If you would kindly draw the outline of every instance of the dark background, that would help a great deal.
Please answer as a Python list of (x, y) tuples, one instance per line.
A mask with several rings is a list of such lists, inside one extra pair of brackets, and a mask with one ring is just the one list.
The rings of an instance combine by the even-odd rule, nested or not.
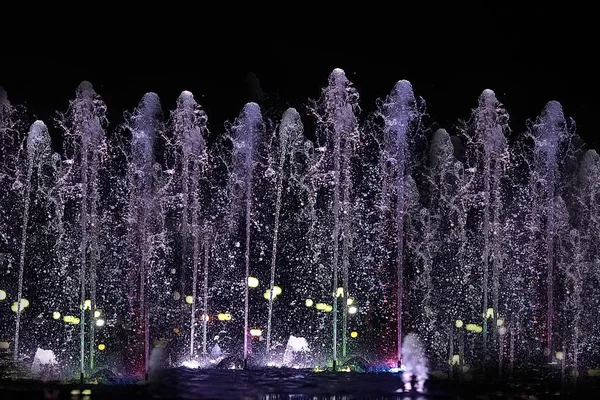
[[(415, 92), (426, 100), (431, 121), (451, 130), (459, 118), (467, 118), (482, 90), (490, 87), (509, 110), (515, 135), (524, 130), (526, 120), (537, 116), (547, 101), (558, 100), (563, 106), (566, 115), (576, 120), (579, 133), (592, 148), (600, 149), (596, 116), (600, 110), (597, 54), (600, 50), (594, 12), (591, 7), (577, 9), (564, 3), (546, 3), (538, 6), (497, 4), (455, 6), (431, 2), (411, 3), (393, 2), (381, 8), (369, 3), (329, 3), (314, 9), (303, 3), (280, 2), (267, 7), (250, 4), (242, 7), (236, 3), (201, 3), (184, 6), (164, 3), (145, 3), (107, 10), (97, 5), (88, 9), (51, 9), (31, 15), (26, 11), (14, 17), (9, 13), (2, 14), (2, 56), (0, 60), (0, 81), (14, 103), (25, 103), (38, 118), (47, 119), (57, 110), (64, 110), (80, 80), (90, 80), (107, 104), (111, 123), (121, 123), (123, 112), (134, 108), (145, 92), (154, 91), (160, 96), (165, 111), (173, 108), (178, 94), (189, 89), (208, 112), (211, 132), (222, 132), (224, 121), (235, 117), (245, 102), (253, 98), (247, 83), (248, 72), (256, 73), (266, 94), (277, 93), (282, 104), (302, 109), (308, 98), (317, 98), (333, 67), (342, 67), (361, 93), (361, 105), (366, 112), (373, 109), (377, 98), (385, 96), (399, 78), (412, 81)], [(213, 8), (216, 4), (224, 7), (216, 12)]]

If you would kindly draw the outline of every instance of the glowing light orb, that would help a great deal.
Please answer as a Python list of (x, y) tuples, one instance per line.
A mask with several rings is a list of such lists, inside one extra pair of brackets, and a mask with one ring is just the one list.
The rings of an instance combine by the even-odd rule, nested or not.
[(358, 332), (354, 331), (353, 330), (350, 334), (351, 337), (353, 338), (357, 338), (358, 336)]
[(205, 314), (202, 314), (200, 318), (203, 321), (209, 321), (210, 319), (209, 315)]
[[(23, 298), (20, 301), (20, 312), (24, 312), (22, 311), (29, 306), (29, 302), (27, 299)], [(11, 310), (16, 313), (17, 312), (19, 312), (19, 304), (16, 302), (14, 302), (11, 306)]]
[(314, 303), (312, 299), (306, 299), (305, 303), (306, 307), (312, 307)]
[(273, 286), (273, 292), (275, 296), (280, 295), (282, 293), (282, 289), (278, 286)]
[(6, 292), (4, 290), (0, 290), (0, 300), (5, 300), (7, 296)]
[(456, 328), (462, 328), (464, 324), (462, 320), (456, 320), (455, 323)]
[(326, 305), (325, 309), (323, 310), (326, 312), (331, 312), (333, 309), (334, 308), (330, 305)]
[(95, 318), (99, 318), (101, 315), (101, 310), (95, 310), (94, 312), (94, 316)]
[(502, 326), (504, 324), (504, 320), (500, 318), (497, 320), (497, 326)]
[(67, 315), (63, 317), (63, 321), (67, 323), (72, 323), (74, 319), (74, 317), (70, 315)]
[(221, 321), (228, 321), (232, 319), (232, 318), (231, 314), (225, 313), (221, 313), (216, 317)]
[(354, 306), (350, 306), (348, 309), (348, 313), (351, 314), (356, 314), (358, 310), (358, 308)]
[(187, 304), (192, 304), (194, 299), (193, 300), (193, 296), (186, 296), (185, 300)]
[(458, 365), (460, 362), (460, 356), (457, 354), (455, 354), (452, 356), (451, 365)]
[(105, 320), (103, 319), (97, 319), (96, 322), (96, 326), (101, 327), (105, 325)]
[(259, 286), (259, 281), (257, 278), (250, 276), (248, 278), (248, 286), (252, 288), (255, 288)]
[(556, 352), (555, 356), (557, 360), (563, 360), (564, 358), (564, 353), (559, 351), (560, 352)]
[(354, 299), (350, 298), (348, 298), (346, 302), (348, 306), (352, 305), (354, 303)]
[[(270, 289), (267, 289), (264, 294), (264, 298), (267, 300), (271, 300), (271, 294)], [(273, 300), (277, 297), (278, 293), (277, 288), (276, 290), (277, 286), (274, 286), (273, 291)], [(281, 293), (281, 289), (279, 289), (279, 293)]]
[(74, 317), (72, 321), (73, 326), (74, 325), (78, 325), (80, 323), (80, 319), (75, 317)]
[(262, 336), (262, 330), (260, 329), (251, 329), (250, 332), (251, 336), (255, 337), (259, 337)]
[(327, 308), (327, 304), (323, 303), (317, 303), (316, 305), (316, 309), (319, 310), (325, 310)]
[(102, 343), (98, 345), (98, 350), (103, 351), (104, 351), (106, 347), (105, 348), (105, 344), (102, 344)]
[(343, 287), (338, 287), (335, 295), (337, 296), (335, 297), (343, 297), (344, 295), (344, 291)]
[(54, 311), (52, 315), (53, 319), (57, 320), (60, 319), (61, 315), (60, 312), (56, 311)]

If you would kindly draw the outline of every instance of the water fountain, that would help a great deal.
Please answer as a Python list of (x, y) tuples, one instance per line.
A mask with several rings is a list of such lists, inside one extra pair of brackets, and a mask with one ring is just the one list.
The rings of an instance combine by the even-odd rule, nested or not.
[[(600, 202), (600, 157), (579, 140), (559, 103), (551, 101), (523, 135), (509, 135), (507, 112), (491, 90), (483, 91), (469, 118), (457, 126), (433, 130), (425, 122), (424, 101), (416, 96), (409, 81), (399, 80), (373, 114), (360, 113), (358, 92), (341, 69), (333, 70), (320, 98), (308, 107), (315, 127), (297, 110), (290, 107), (276, 124), (257, 103), (247, 103), (236, 120), (226, 126), (225, 135), (208, 136), (207, 115), (189, 92), (182, 92), (166, 123), (158, 96), (148, 92), (122, 125), (109, 126), (105, 105), (88, 82), (81, 83), (68, 110), (48, 126), (37, 120), (25, 135), (26, 113), (17, 112), (0, 89), (1, 181), (9, 190), (0, 193), (1, 291), (15, 303), (12, 311), (0, 295), (0, 340), (8, 336), (15, 361), (32, 355), (38, 347), (52, 353), (64, 374), (88, 377), (101, 368), (112, 368), (140, 377), (153, 373), (152, 365), (207, 367), (224, 358), (226, 367), (306, 366), (308, 359), (315, 367), (348, 370), (354, 362), (393, 371), (403, 369), (425, 380), (427, 368), (413, 360), (427, 358), (429, 371), (463, 377), (472, 369), (500, 375), (537, 366), (562, 372), (563, 381), (599, 367), (600, 328), (591, 321), (600, 295), (599, 210)], [(50, 134), (62, 137), (60, 155), (51, 151)]]

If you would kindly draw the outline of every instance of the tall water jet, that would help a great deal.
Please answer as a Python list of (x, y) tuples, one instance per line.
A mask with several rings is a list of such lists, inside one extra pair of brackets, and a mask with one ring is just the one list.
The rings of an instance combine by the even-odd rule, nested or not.
[(275, 182), (276, 193), (273, 234), (272, 242), (270, 271), (269, 292), (269, 299), (267, 325), (266, 346), (266, 356), (268, 362), (270, 357), (273, 305), (275, 278), (277, 259), (277, 254), (280, 225), (280, 216), (282, 204), (282, 194), (284, 183), (285, 165), (288, 163), (293, 164), (295, 154), (304, 146), (303, 127), (299, 113), (295, 109), (291, 108), (284, 113), (278, 130), (277, 143), (275, 149), (276, 154), (275, 167), (278, 169), (274, 172), (276, 176), (276, 184)]
[(410, 173), (411, 162), (410, 143), (415, 140), (417, 132), (415, 125), (419, 120), (419, 114), (416, 106), (416, 102), (411, 84), (406, 79), (397, 82), (384, 104), (382, 111), (384, 122), (383, 150), (380, 159), (383, 163), (382, 174), (382, 202), (381, 206), (384, 213), (388, 213), (394, 224), (394, 241), (396, 281), (397, 350), (397, 361), (399, 367), (402, 359), (402, 315), (404, 311), (404, 263), (405, 253), (404, 249), (405, 241), (404, 223), (406, 211), (407, 179)]
[[(502, 181), (508, 161), (508, 152), (505, 134), (508, 130), (508, 115), (492, 90), (486, 89), (480, 94), (478, 107), (473, 111), (473, 123), (471, 135), (468, 139), (472, 142), (470, 147), (472, 158), (473, 166), (482, 171), (481, 175), (481, 181), (475, 189), (482, 197), (482, 215), (481, 235), (483, 242), (481, 250), (482, 270), (482, 295), (483, 335), (483, 352), (487, 354), (488, 319), (492, 319), (493, 338), (496, 339), (499, 298), (499, 282), (503, 259), (502, 248), (502, 231), (503, 221), (501, 220), (503, 208), (502, 189)], [(490, 293), (490, 262), (492, 271), (492, 307), (489, 307)]]
[[(156, 191), (154, 161), (154, 143), (160, 129), (160, 117), (162, 112), (158, 96), (154, 93), (146, 93), (142, 99), (131, 118), (130, 127), (132, 133), (131, 148), (131, 158), (128, 175), (129, 191), (128, 219), (129, 223), (128, 241), (129, 245), (131, 272), (130, 282), (137, 282), (138, 288), (130, 287), (130, 298), (140, 320), (140, 326), (143, 332), (143, 346), (142, 361), (144, 373), (147, 377), (149, 369), (149, 347), (150, 343), (149, 310), (149, 300), (147, 296), (147, 290), (149, 286), (149, 264), (152, 251), (152, 234), (155, 227), (152, 223), (156, 216), (156, 210), (155, 197)], [(137, 298), (133, 297), (137, 290)]]
[[(358, 105), (358, 94), (342, 69), (336, 68), (329, 76), (328, 86), (323, 89), (323, 95), (314, 112), (317, 119), (317, 141), (321, 149), (326, 151), (319, 163), (323, 175), (321, 185), (331, 197), (331, 208), (324, 210), (324, 217), (331, 222), (332, 241), (331, 252), (331, 265), (333, 313), (332, 318), (332, 347), (333, 369), (337, 369), (338, 353), (338, 297), (342, 297), (345, 303), (348, 295), (348, 261), (351, 237), (349, 208), (352, 194), (351, 159), (355, 144), (358, 138), (358, 125), (357, 121)], [(345, 356), (347, 333), (345, 329), (342, 333), (342, 351)], [(340, 253), (342, 261), (342, 276), (343, 286), (339, 288), (340, 260)], [(347, 324), (347, 307), (343, 307), (343, 327)]]
[[(175, 193), (180, 194), (181, 198), (180, 204), (181, 208), (180, 224), (181, 246), (181, 280), (182, 294), (186, 293), (186, 271), (191, 267), (192, 272), (190, 338), (189, 357), (193, 358), (195, 354), (195, 337), (196, 315), (198, 296), (198, 269), (201, 262), (200, 255), (201, 245), (204, 249), (205, 254), (204, 263), (206, 267), (207, 247), (207, 239), (204, 231), (205, 219), (204, 211), (201, 206), (203, 183), (207, 178), (207, 160), (206, 146), (204, 137), (207, 133), (207, 117), (205, 113), (195, 100), (191, 92), (183, 91), (177, 101), (177, 109), (173, 112), (171, 128), (174, 136), (173, 150), (173, 159), (175, 174)], [(208, 314), (206, 309), (207, 285), (204, 285), (203, 300), (204, 298), (203, 322)], [(207, 283), (208, 275), (208, 270), (204, 268), (203, 279)], [(206, 343), (203, 339), (203, 354), (206, 354)]]
[(555, 309), (554, 301), (555, 291), (555, 245), (556, 229), (554, 199), (559, 193), (559, 150), (567, 135), (567, 129), (562, 107), (557, 101), (551, 101), (546, 105), (533, 129), (534, 140), (533, 159), (533, 167), (530, 180), (531, 194), (533, 198), (532, 211), (533, 222), (539, 235), (540, 241), (544, 249), (540, 260), (541, 266), (546, 271), (546, 327), (545, 332), (547, 348), (547, 356), (550, 361), (554, 358), (553, 345)]
[[(60, 123), (64, 136), (64, 145), (66, 158), (71, 162), (70, 182), (73, 186), (78, 187), (79, 213), (78, 230), (77, 234), (79, 241), (79, 261), (80, 269), (79, 273), (80, 307), (80, 371), (82, 377), (85, 372), (85, 333), (87, 327), (89, 332), (89, 370), (93, 372), (96, 348), (94, 314), (96, 310), (96, 283), (97, 269), (100, 257), (99, 242), (99, 203), (100, 199), (99, 186), (99, 174), (106, 151), (105, 135), (106, 117), (106, 107), (89, 82), (83, 80), (77, 89), (75, 98), (70, 104), (68, 112), (62, 116)], [(89, 311), (90, 316), (88, 329), (86, 315)], [(86, 304), (87, 298), (89, 292), (89, 305)]]
[(50, 148), (51, 140), (46, 126), (43, 122), (38, 120), (31, 125), (27, 139), (27, 168), (24, 198), (24, 206), (22, 216), (21, 237), (19, 261), (19, 266), (16, 305), (17, 303), (15, 326), (13, 359), (17, 362), (19, 351), (19, 340), (21, 313), (24, 305), (23, 298), (23, 281), (25, 265), (25, 257), (27, 242), (27, 232), (30, 213), (31, 192), (32, 180), (34, 170), (50, 153)]
[(230, 206), (230, 230), (237, 226), (237, 220), (239, 216), (244, 215), (244, 233), (245, 239), (244, 262), (245, 267), (244, 282), (244, 311), (243, 354), (244, 365), (247, 364), (249, 349), (248, 337), (249, 333), (249, 323), (248, 319), (249, 307), (249, 292), (248, 279), (250, 275), (250, 255), (253, 203), (253, 183), (258, 154), (258, 150), (264, 135), (264, 127), (260, 107), (255, 103), (248, 103), (244, 107), (234, 124), (231, 139), (234, 146), (228, 186), (228, 195)]

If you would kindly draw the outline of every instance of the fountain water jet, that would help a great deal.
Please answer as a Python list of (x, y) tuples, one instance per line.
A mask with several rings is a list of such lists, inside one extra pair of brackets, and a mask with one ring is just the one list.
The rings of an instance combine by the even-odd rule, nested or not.
[[(192, 272), (192, 294), (190, 332), (190, 360), (195, 356), (195, 334), (198, 278), (198, 268), (200, 261), (200, 246), (204, 246), (205, 260), (204, 282), (208, 279), (206, 267), (207, 259), (206, 234), (203, 227), (205, 219), (201, 205), (201, 182), (206, 179), (207, 163), (208, 162), (204, 137), (207, 132), (207, 116), (195, 100), (191, 92), (183, 91), (177, 101), (177, 107), (173, 114), (172, 128), (174, 136), (174, 161), (177, 181), (176, 193), (181, 193), (181, 256), (182, 260), (181, 271), (181, 293), (186, 293), (185, 289), (186, 271), (188, 267), (188, 260), (191, 260)], [(191, 258), (188, 253), (190, 236), (192, 240), (192, 251)], [(203, 338), (203, 354), (206, 354), (206, 340)], [(203, 294), (203, 298), (206, 302), (207, 289)], [(203, 313), (203, 321), (207, 314), (205, 309)], [(205, 302), (203, 308), (207, 307)]]
[[(415, 132), (413, 124), (417, 121), (419, 115), (416, 108), (416, 102), (411, 83), (405, 80), (401, 80), (396, 83), (382, 110), (385, 124), (384, 133), (384, 147), (382, 159), (387, 165), (382, 188), (386, 190), (393, 188), (395, 192), (395, 210), (392, 217), (395, 223), (396, 280), (397, 290), (396, 294), (397, 308), (397, 361), (399, 367), (402, 359), (402, 315), (404, 311), (404, 243), (405, 239), (404, 230), (404, 222), (406, 210), (406, 182), (410, 169), (411, 158), (409, 146)], [(384, 194), (382, 209), (391, 211), (391, 192), (388, 196)]]
[(133, 299), (134, 287), (130, 291), (130, 298), (133, 304), (137, 304), (138, 317), (141, 321), (140, 325), (143, 331), (143, 351), (142, 355), (144, 375), (148, 376), (150, 351), (149, 303), (147, 295), (147, 289), (149, 285), (149, 278), (148, 274), (151, 249), (151, 238), (153, 231), (152, 221), (156, 218), (155, 192), (154, 149), (154, 143), (159, 131), (159, 119), (162, 112), (158, 96), (154, 93), (146, 93), (141, 101), (132, 117), (131, 126), (132, 135), (131, 148), (131, 159), (128, 176), (130, 195), (128, 208), (129, 216), (129, 242), (132, 261), (132, 282), (139, 282), (137, 299)]
[(282, 205), (282, 193), (283, 187), (284, 169), (286, 162), (293, 163), (295, 154), (304, 143), (303, 136), (303, 126), (298, 112), (294, 109), (290, 108), (284, 114), (280, 123), (277, 147), (278, 155), (276, 177), (276, 193), (272, 247), (269, 288), (269, 299), (267, 323), (266, 348), (267, 363), (270, 359), (273, 304), (277, 253), (281, 207)]
[(22, 300), (23, 296), (23, 283), (25, 264), (25, 257), (27, 242), (27, 231), (29, 219), (30, 209), (31, 186), (34, 169), (47, 157), (50, 152), (50, 144), (51, 142), (47, 127), (42, 121), (38, 120), (31, 125), (27, 139), (27, 165), (26, 186), (24, 196), (24, 205), (22, 217), (21, 236), (17, 293), (16, 301), (17, 305), (15, 325), (14, 344), (14, 350), (13, 357), (16, 362), (19, 356), (19, 344), (20, 324), (22, 308), (23, 304)]
[(102, 167), (102, 163), (106, 149), (105, 136), (106, 114), (106, 106), (94, 90), (91, 82), (83, 81), (76, 90), (76, 98), (71, 102), (69, 110), (59, 123), (64, 133), (66, 158), (73, 162), (69, 177), (73, 186), (79, 187), (79, 203), (80, 213), (78, 222), (80, 278), (80, 373), (82, 377), (85, 373), (85, 335), (87, 324), (86, 292), (90, 294), (89, 319), (89, 371), (94, 371), (94, 360), (96, 351), (94, 314), (96, 310), (96, 285), (97, 269), (100, 257), (99, 250), (99, 206), (100, 198), (98, 173)]
[(250, 275), (250, 252), (253, 203), (253, 185), (255, 166), (257, 162), (258, 150), (264, 135), (264, 127), (260, 107), (255, 103), (248, 103), (244, 107), (236, 121), (231, 139), (234, 147), (231, 169), (228, 186), (228, 193), (230, 205), (230, 229), (237, 226), (236, 220), (240, 213), (244, 215), (245, 246), (244, 255), (245, 274), (243, 283), (244, 287), (244, 329), (243, 354), (244, 366), (247, 365), (249, 350), (248, 336), (249, 332), (249, 323), (248, 319), (249, 307), (249, 292), (248, 279)]

